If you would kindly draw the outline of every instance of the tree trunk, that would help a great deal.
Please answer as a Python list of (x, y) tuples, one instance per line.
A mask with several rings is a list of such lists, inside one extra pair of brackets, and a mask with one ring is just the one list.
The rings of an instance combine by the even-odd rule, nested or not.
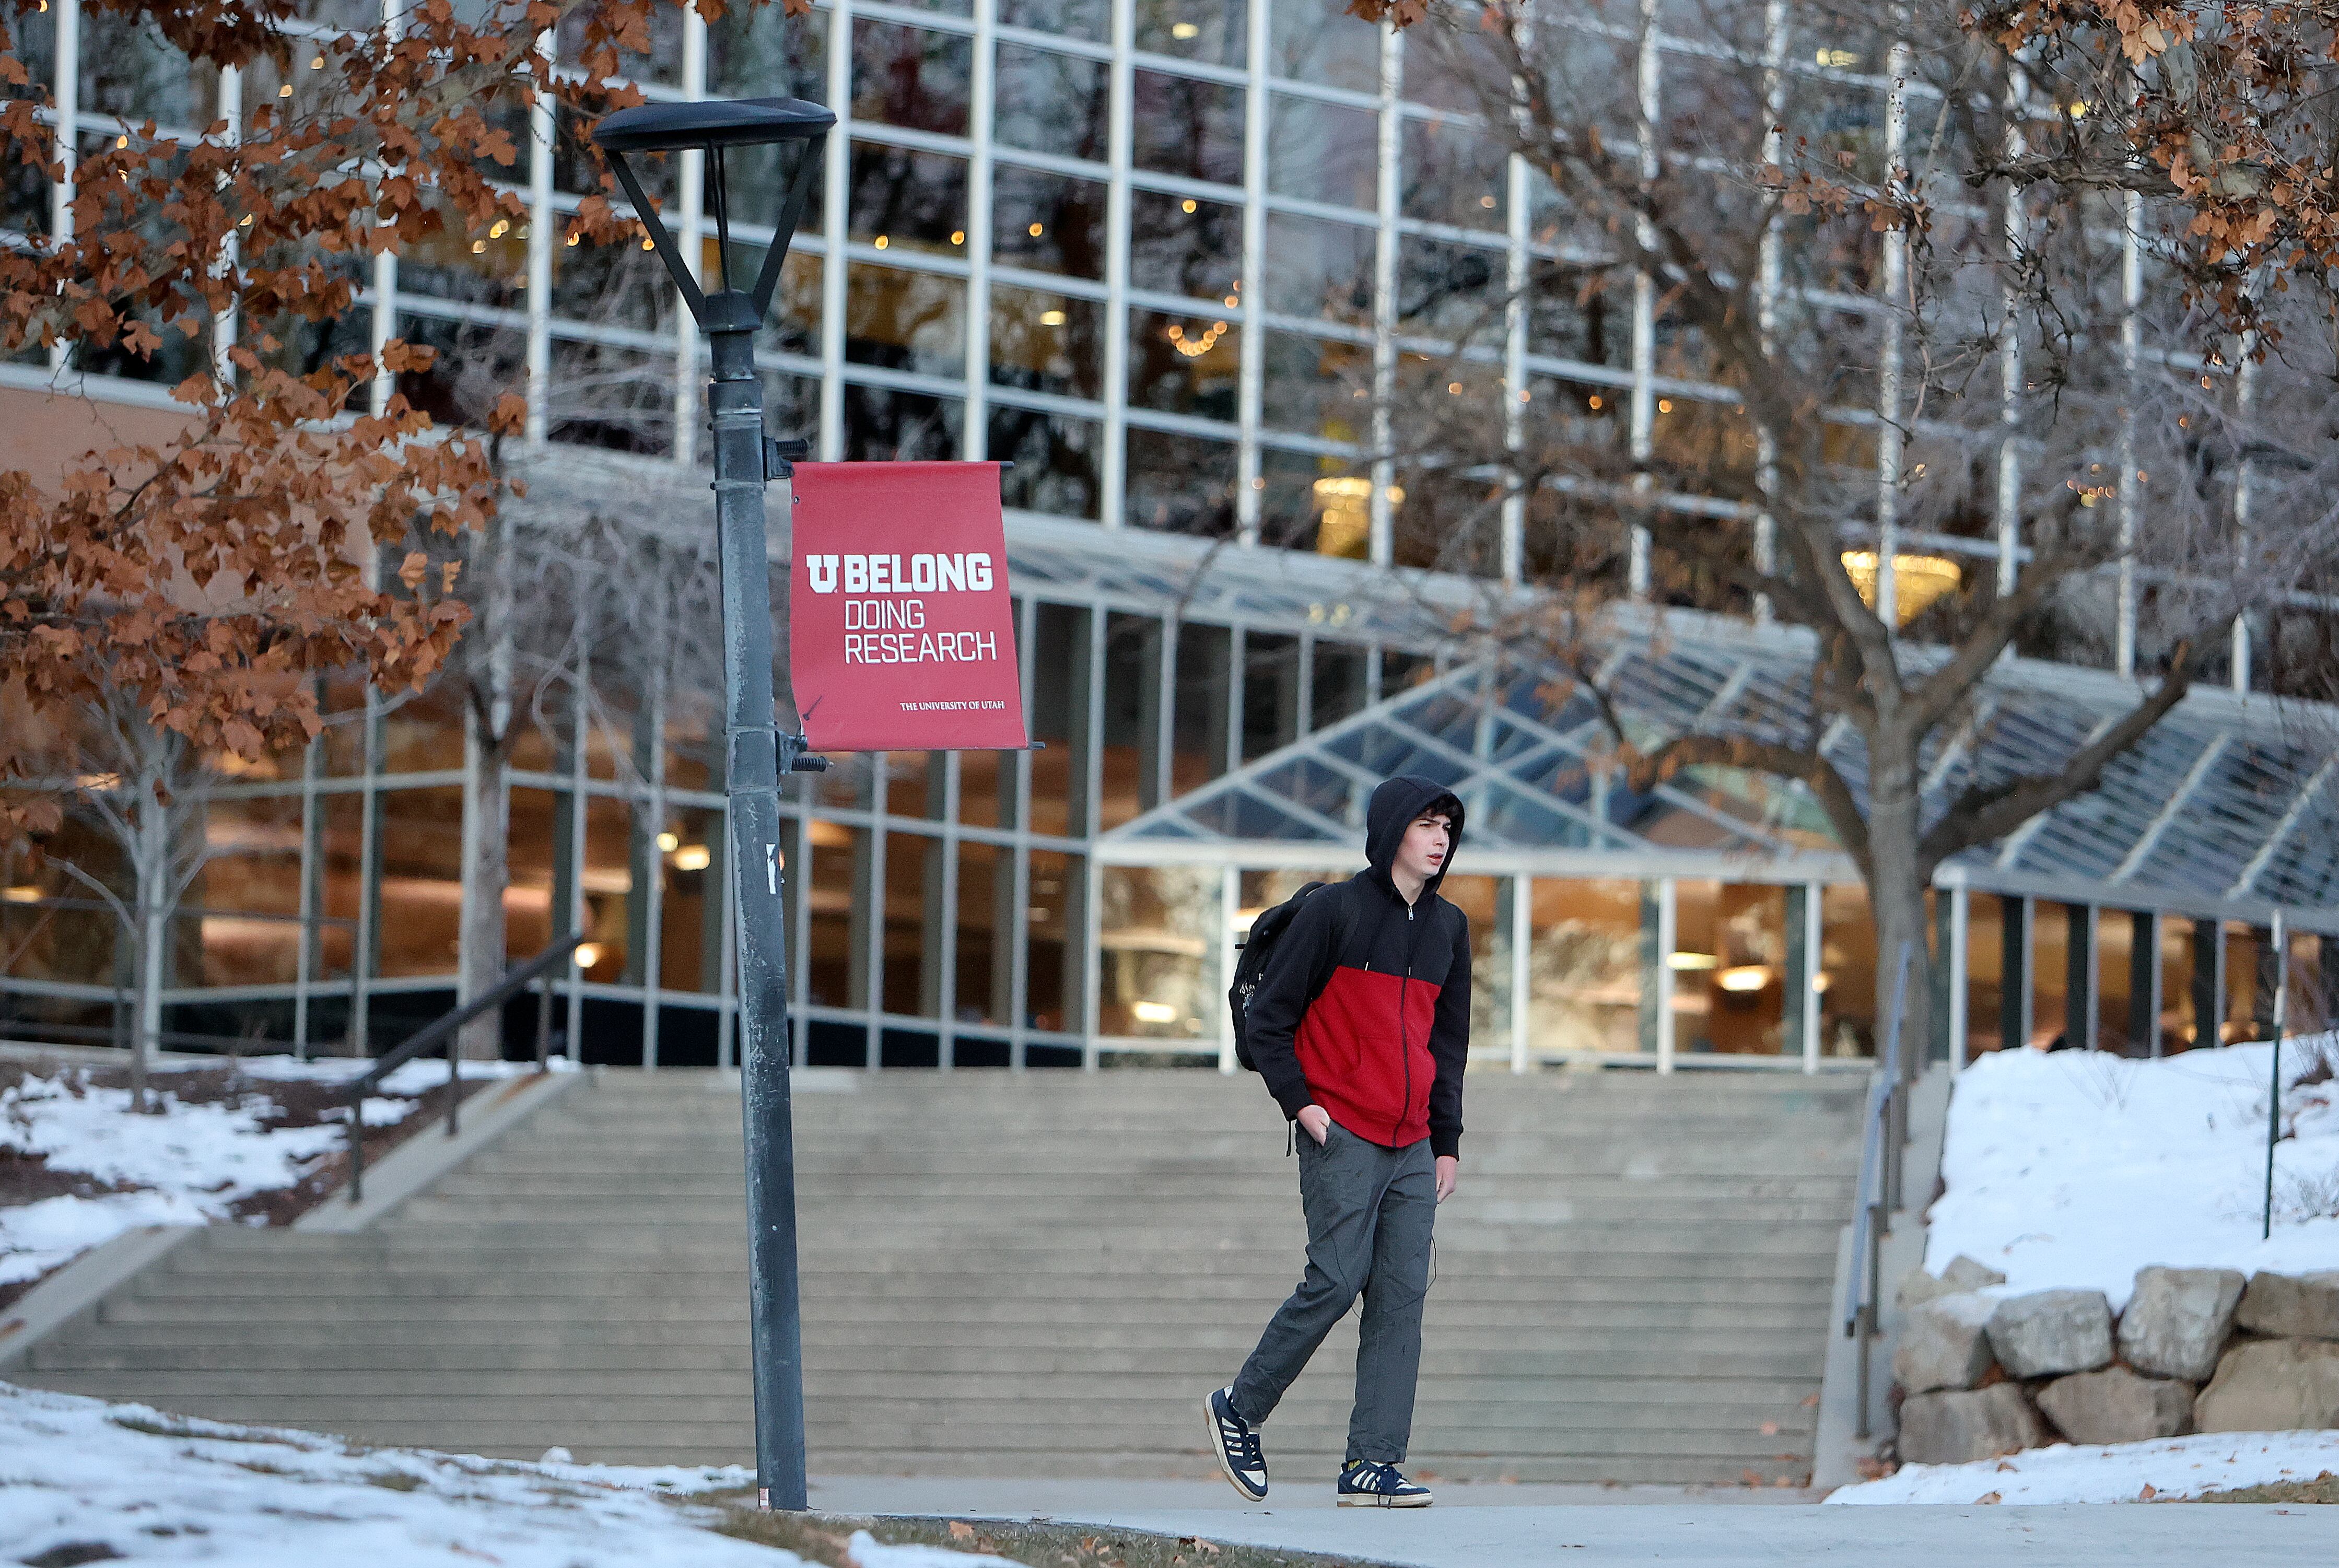
[[(1900, 1068), (1904, 1081), (1914, 1081), (1929, 1054), (1930, 955), (1924, 899), (1930, 870), (1920, 864), (1920, 810), (1914, 745), (1906, 758), (1889, 760), (1872, 772), (1869, 842), (1868, 890), (1877, 941), (1874, 1006), (1875, 1047), (1880, 1063), (1892, 1037), (1892, 1023), (1898, 1001)], [(1902, 952), (1908, 954), (1905, 979), (1900, 967)]]
[[(503, 978), (508, 960), (504, 902), (509, 881), (508, 848), (513, 645), (508, 523), (498, 521), (477, 558), (485, 578), (479, 631), (485, 646), (469, 671), (465, 695), (465, 768), (461, 923), (459, 939), (459, 999), (467, 1001), (492, 990)], [(457, 1050), (465, 1060), (495, 1060), (502, 1055), (502, 1021), (499, 1011), (492, 1011), (467, 1023), (459, 1032)]]
[(135, 881), (139, 963), (131, 1070), (133, 1109), (147, 1111), (150, 1066), (160, 1048), (161, 1005), (168, 914), (166, 888), (171, 870), (168, 813), (158, 797), (158, 781), (149, 777), (139, 783), (137, 846), (133, 871)]

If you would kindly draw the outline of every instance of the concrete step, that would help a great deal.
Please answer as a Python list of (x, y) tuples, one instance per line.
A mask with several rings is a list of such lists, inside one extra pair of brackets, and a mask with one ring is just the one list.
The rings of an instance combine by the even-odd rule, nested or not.
[[(805, 1075), (796, 1105), (807, 1412), (815, 1472), (1207, 1476), (1198, 1400), (1229, 1375), (1299, 1272), (1302, 1235), (1279, 1120), (1254, 1080), (1136, 1070), (1100, 1074)], [(358, 1438), (530, 1457), (558, 1443), (583, 1457), (650, 1463), (735, 1462), (748, 1455), (745, 1231), (735, 1078), (610, 1073), (571, 1094), (360, 1235), (218, 1230), (192, 1244), (35, 1356), (26, 1381), (152, 1401), (217, 1418), (302, 1425)], [(1413, 1449), (1418, 1467), (1490, 1479), (1732, 1483), (1806, 1474), (1839, 1228), (1848, 1217), (1862, 1080), (1474, 1074), (1463, 1192), (1442, 1213)], [(1355, 1326), (1342, 1323), (1268, 1427), (1278, 1478), (1331, 1474), (1343, 1445)]]

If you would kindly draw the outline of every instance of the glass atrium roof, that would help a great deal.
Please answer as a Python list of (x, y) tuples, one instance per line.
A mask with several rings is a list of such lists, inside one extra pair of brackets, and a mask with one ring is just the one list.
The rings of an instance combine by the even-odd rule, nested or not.
[[(1545, 669), (1508, 663), (1466, 665), (1271, 754), (1106, 835), (1099, 853), (1119, 863), (1221, 859), (1262, 865), (1339, 865), (1355, 859), (1370, 789), (1391, 773), (1415, 772), (1451, 784), (1469, 814), (1459, 872), (1557, 875), (1701, 875), (1748, 881), (1849, 880), (1855, 874), (1804, 787), (1730, 769), (1697, 768), (1642, 794), (1598, 766), (1607, 735), (1582, 686)], [(1983, 891), (2263, 922), (2277, 904), (2301, 928), (2339, 931), (2339, 802), (2333, 799), (2330, 715), (2220, 692), (2197, 692), (2108, 770), (2104, 784), (1944, 867), (1937, 881)], [(1792, 635), (1762, 635), (1696, 617), (1669, 617), (1662, 641), (1638, 637), (1613, 656), (1604, 676), (1628, 734), (1643, 746), (1692, 728), (1801, 743), (1810, 735), (1808, 656)], [(1928, 821), (1936, 820), (1969, 783), (2053, 771), (2136, 700), (2135, 689), (2094, 671), (2016, 661), (1990, 678), (1964, 732), (1924, 759)], [(1822, 739), (1830, 756), (1864, 799), (1866, 774), (1858, 735), (1841, 724)]]

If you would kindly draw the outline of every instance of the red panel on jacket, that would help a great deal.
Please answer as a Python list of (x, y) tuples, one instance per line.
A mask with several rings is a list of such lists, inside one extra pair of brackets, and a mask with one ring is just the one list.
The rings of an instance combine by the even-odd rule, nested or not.
[(1386, 1147), (1401, 1148), (1428, 1137), (1428, 1098), (1436, 1068), (1428, 1046), (1440, 985), (1341, 964), (1302, 1020), (1293, 1044), (1313, 1099), (1341, 1126), (1359, 1137)]

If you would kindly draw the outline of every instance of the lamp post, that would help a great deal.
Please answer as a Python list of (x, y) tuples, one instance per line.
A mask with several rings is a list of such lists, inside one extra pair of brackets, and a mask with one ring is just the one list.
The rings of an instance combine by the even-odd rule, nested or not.
[[(781, 734), (775, 723), (765, 484), (789, 477), (803, 443), (782, 444), (766, 437), (753, 341), (776, 287), (834, 114), (799, 99), (653, 104), (608, 114), (593, 133), (711, 349), (712, 376), (709, 390), (723, 615), (730, 872), (737, 904), (740, 1054), (750, 1250), (751, 1338), (758, 1487), (763, 1506), (800, 1511), (807, 1506), (784, 922), (780, 898), (779, 784), (783, 773), (821, 771), (825, 760), (803, 754), (801, 736)], [(705, 294), (626, 161), (625, 153), (694, 150), (710, 154), (721, 289)], [(725, 148), (798, 143), (800, 151), (771, 247), (750, 291), (735, 288), (730, 264)], [(789, 493), (784, 485), (779, 511), (787, 517)]]

